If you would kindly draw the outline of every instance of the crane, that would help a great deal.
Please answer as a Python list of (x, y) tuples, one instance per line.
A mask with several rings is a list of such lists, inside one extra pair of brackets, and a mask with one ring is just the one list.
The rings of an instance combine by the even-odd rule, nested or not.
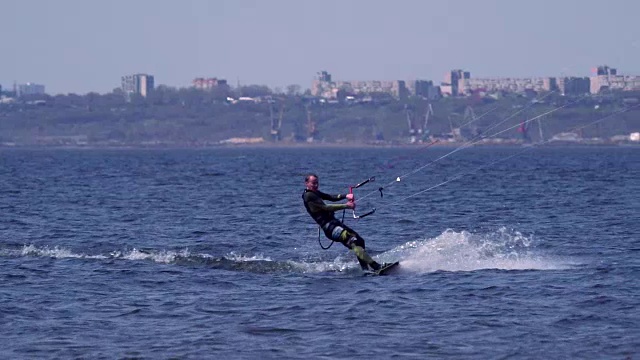
[(310, 106), (306, 104), (307, 120), (307, 131), (308, 135), (307, 140), (308, 143), (314, 142), (318, 132), (316, 128), (316, 123), (312, 120)]
[(281, 141), (281, 129), (284, 110), (284, 104), (281, 104), (278, 119), (275, 118), (274, 114), (273, 103), (270, 103), (270, 113), (271, 125), (271, 129), (270, 133), (274, 142), (278, 142)]
[(435, 115), (434, 114), (433, 108), (430, 102), (429, 104), (428, 102), (425, 112), (424, 122), (422, 128), (418, 129), (418, 133), (422, 135), (420, 141), (423, 141), (425, 137), (429, 134), (428, 125), (430, 117)]
[(405, 113), (408, 126), (409, 130), (409, 142), (414, 144), (417, 140), (416, 134), (417, 132), (413, 125), (412, 118), (412, 113), (407, 104), (405, 104)]

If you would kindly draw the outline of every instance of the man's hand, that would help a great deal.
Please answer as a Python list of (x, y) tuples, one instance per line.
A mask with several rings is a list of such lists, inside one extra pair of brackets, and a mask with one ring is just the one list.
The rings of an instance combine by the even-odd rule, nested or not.
[(349, 201), (353, 201), (355, 200), (354, 198), (354, 194), (352, 193), (350, 193), (346, 195), (346, 199)]
[(355, 210), (356, 206), (355, 202), (351, 200), (346, 203), (347, 208), (349, 208)]

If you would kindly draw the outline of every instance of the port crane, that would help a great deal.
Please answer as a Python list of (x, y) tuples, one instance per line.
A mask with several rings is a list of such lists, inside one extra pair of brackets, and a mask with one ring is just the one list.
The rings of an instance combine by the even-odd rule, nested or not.
[(311, 143), (315, 141), (318, 133), (315, 121), (312, 120), (310, 106), (306, 104), (307, 120), (307, 142)]
[(425, 110), (424, 121), (422, 124), (414, 124), (416, 119), (415, 114), (411, 110), (408, 105), (405, 105), (405, 113), (407, 122), (409, 129), (409, 143), (423, 142), (425, 137), (428, 133), (428, 124), (431, 117), (435, 115), (431, 103), (428, 103)]
[(407, 104), (405, 104), (405, 115), (409, 130), (409, 142), (413, 144), (417, 141), (417, 137), (416, 135), (417, 131), (414, 127), (412, 119), (413, 115), (412, 112)]
[(281, 132), (282, 122), (284, 111), (284, 104), (281, 104), (278, 118), (276, 119), (274, 111), (274, 107), (273, 103), (270, 103), (270, 109), (271, 129), (270, 133), (273, 141), (277, 142), (281, 141)]
[(468, 125), (476, 121), (477, 117), (474, 110), (471, 106), (472, 105), (468, 105), (465, 110), (463, 118), (463, 124), (461, 127)]
[(421, 135), (421, 140), (423, 140), (425, 136), (429, 135), (428, 125), (430, 118), (430, 117), (434, 116), (434, 112), (431, 103), (428, 103), (425, 112), (424, 122), (422, 128), (418, 129)]

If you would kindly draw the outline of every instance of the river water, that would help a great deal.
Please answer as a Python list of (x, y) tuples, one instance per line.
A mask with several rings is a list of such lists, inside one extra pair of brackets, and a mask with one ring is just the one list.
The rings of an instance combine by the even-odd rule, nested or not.
[[(316, 148), (247, 148), (135, 150), (0, 149), (0, 359), (57, 358), (274, 358), (465, 358), (541, 358), (622, 359), (640, 356), (640, 199), (640, 148), (473, 148), (451, 154), (449, 149)], [(360, 214), (375, 208), (377, 213), (357, 221), (347, 212), (344, 220), (367, 240), (367, 248), (378, 261), (402, 261), (397, 271), (388, 276), (363, 276), (353, 255), (339, 243), (324, 251), (318, 244), (318, 230), (302, 206), (303, 175), (317, 172), (323, 192), (346, 193), (349, 186), (375, 175), (375, 181), (355, 190)]]

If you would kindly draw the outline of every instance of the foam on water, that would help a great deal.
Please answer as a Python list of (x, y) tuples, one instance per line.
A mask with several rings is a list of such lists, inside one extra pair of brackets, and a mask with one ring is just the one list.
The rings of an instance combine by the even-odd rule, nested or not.
[(552, 270), (565, 269), (569, 267), (568, 262), (550, 257), (546, 257), (535, 253), (532, 248), (532, 239), (516, 231), (502, 228), (495, 232), (486, 234), (475, 234), (465, 231), (458, 232), (448, 229), (435, 238), (412, 241), (377, 256), (383, 261), (401, 260), (401, 270), (419, 273), (439, 271), (471, 271), (487, 269), (516, 270)]
[(127, 252), (123, 253), (116, 252), (112, 253), (112, 257), (121, 258), (128, 260), (151, 260), (158, 263), (172, 263), (178, 258), (187, 257), (191, 255), (188, 249), (184, 249), (179, 251), (168, 250), (156, 251), (144, 251), (135, 248)]
[(251, 255), (242, 254), (238, 254), (234, 252), (231, 252), (223, 257), (226, 258), (224, 259), (240, 262), (262, 261), (272, 261), (272, 259), (261, 254)]
[(334, 272), (343, 272), (352, 270), (359, 269), (359, 265), (355, 261), (355, 256), (354, 260), (349, 262), (345, 262), (345, 260), (341, 258), (337, 258), (330, 262), (326, 261), (322, 262), (310, 262), (288, 261), (292, 268), (304, 273), (311, 273)]
[[(543, 255), (533, 250), (533, 237), (528, 237), (516, 231), (502, 228), (494, 232), (477, 234), (464, 231), (458, 232), (448, 229), (435, 238), (412, 241), (373, 257), (379, 262), (401, 261), (399, 272), (412, 273), (426, 273), (438, 271), (472, 271), (488, 269), (513, 270), (558, 270), (570, 268), (574, 265), (567, 259), (560, 259), (551, 255)], [(285, 260), (277, 261), (262, 254), (243, 254), (231, 252), (221, 257), (200, 253), (191, 253), (188, 249), (176, 250), (144, 250), (136, 248), (104, 254), (90, 255), (59, 247), (38, 247), (34, 245), (24, 245), (21, 249), (11, 250), (3, 249), (2, 254), (10, 256), (27, 256), (61, 258), (96, 259), (119, 259), (133, 261), (150, 261), (163, 264), (178, 263), (185, 261), (210, 265), (217, 267), (223, 262), (239, 271), (247, 270), (267, 273), (278, 272), (318, 273), (327, 272), (348, 272), (359, 271), (359, 267), (350, 253), (346, 256), (342, 255), (330, 261)]]
[(123, 251), (114, 251), (108, 254), (93, 254), (79, 253), (63, 247), (57, 246), (52, 247), (44, 246), (39, 247), (32, 244), (25, 245), (20, 249), (15, 250), (9, 249), (1, 249), (0, 255), (20, 257), (47, 257), (59, 259), (71, 258), (82, 259), (94, 259), (98, 260), (109, 259), (122, 259), (135, 261), (138, 260), (150, 260), (160, 263), (169, 263), (174, 262), (177, 258), (191, 256), (188, 249), (177, 251), (166, 250), (158, 251), (147, 251), (134, 248), (134, 249)]
[(62, 258), (96, 259), (106, 259), (108, 256), (100, 255), (93, 255), (81, 254), (75, 253), (68, 249), (63, 248), (56, 246), (52, 248), (46, 246), (42, 247), (38, 247), (34, 245), (25, 245), (22, 249), (15, 251), (5, 250), (6, 254), (10, 256), (35, 256), (39, 257)]
[(325, 261), (315, 262), (291, 260), (277, 261), (269, 257), (262, 254), (250, 255), (232, 252), (222, 257), (226, 260), (232, 261), (238, 264), (243, 270), (242, 263), (250, 263), (259, 262), (263, 264), (264, 269), (277, 270), (284, 272), (314, 273), (331, 272), (341, 272), (359, 268), (355, 261), (346, 261), (341, 256), (331, 261)]

